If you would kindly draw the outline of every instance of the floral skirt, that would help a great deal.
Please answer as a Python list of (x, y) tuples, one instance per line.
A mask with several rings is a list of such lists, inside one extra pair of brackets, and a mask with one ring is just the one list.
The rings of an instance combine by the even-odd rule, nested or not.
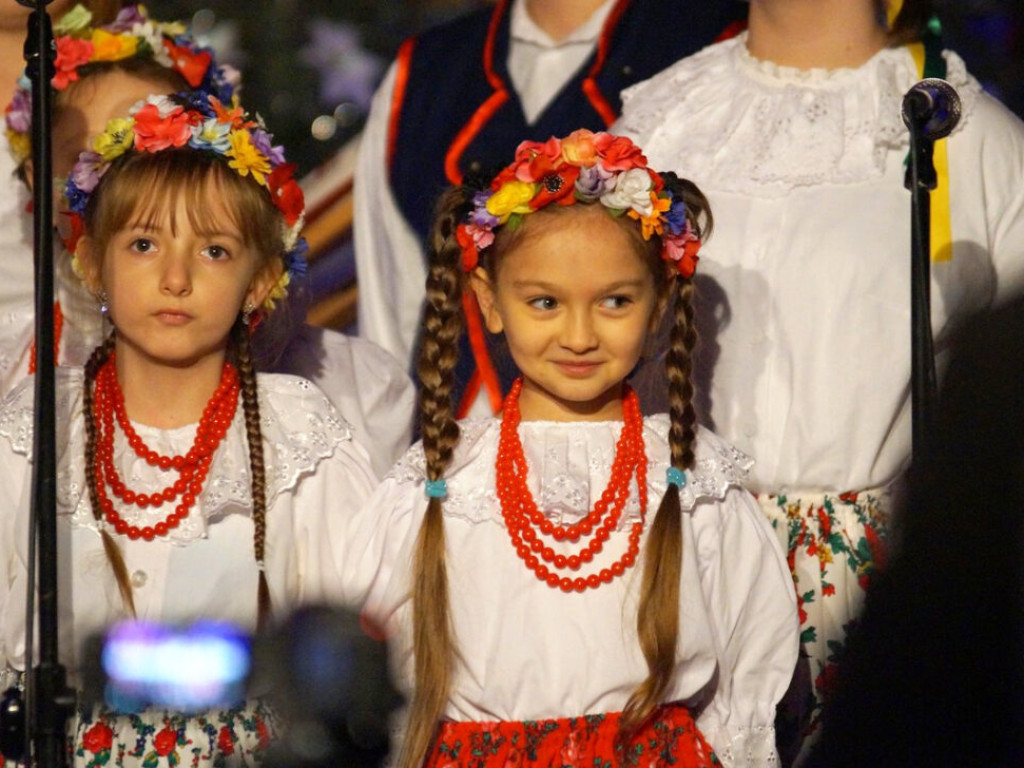
[(425, 768), (471, 768), (527, 766), (534, 768), (573, 766), (608, 768), (612, 766), (673, 766), (677, 768), (708, 768), (721, 765), (696, 725), (688, 709), (680, 705), (667, 705), (658, 709), (649, 721), (625, 747), (615, 745), (620, 713), (601, 714), (559, 719), (518, 722), (443, 722), (433, 748), (424, 764)]
[(194, 715), (150, 709), (136, 714), (123, 714), (96, 707), (79, 712), (69, 725), (71, 763), (77, 768), (92, 768), (96, 766), (113, 766), (131, 768), (195, 767), (238, 768), (260, 765), (265, 751), (279, 731), (278, 719), (262, 700), (252, 700), (234, 709), (210, 711)]
[(885, 562), (889, 512), (893, 504), (891, 490), (881, 489), (857, 493), (782, 495), (762, 495), (758, 500), (784, 546), (796, 589), (801, 629), (801, 656), (793, 682), (780, 707), (777, 729), (780, 755), (785, 765), (798, 763), (813, 742), (819, 725), (822, 708), (827, 703), (846, 645), (846, 637), (857, 621), (871, 576)]

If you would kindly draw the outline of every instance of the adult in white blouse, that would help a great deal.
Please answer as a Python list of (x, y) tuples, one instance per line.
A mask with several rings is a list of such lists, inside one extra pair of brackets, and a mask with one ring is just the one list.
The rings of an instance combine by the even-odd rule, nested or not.
[[(900, 117), (901, 96), (921, 76), (920, 47), (899, 45), (902, 34), (916, 37), (928, 3), (907, 1), (888, 31), (876, 0), (752, 0), (747, 34), (705, 49), (624, 94), (624, 112), (615, 129), (637, 139), (653, 165), (686, 173), (706, 191), (716, 218), (715, 232), (702, 255), (697, 318), (705, 350), (697, 364), (705, 421), (757, 460), (750, 481), (781, 537), (788, 538), (815, 694), (827, 694), (847, 625), (856, 619), (866, 582), (881, 555), (892, 487), (908, 461), (910, 450), (910, 197), (903, 184), (909, 137)], [(942, 68), (963, 99), (963, 119), (947, 143), (951, 238), (932, 263), (932, 323), (941, 362), (951, 327), (967, 312), (997, 304), (1024, 287), (1024, 125), (973, 80), (958, 56), (948, 51), (925, 57), (928, 68)]]
[[(483, 9), (407, 41), (376, 93), (363, 134), (354, 190), (354, 237), (359, 290), (359, 334), (377, 343), (411, 368), (424, 293), (426, 236), (437, 196), (446, 185), (461, 183), (463, 175), (490, 171), (505, 163), (521, 139), (543, 140), (582, 127), (603, 131), (619, 114), (618, 92), (714, 40), (744, 9), (737, 0), (705, 0), (699, 3), (652, 0), (501, 0), (493, 10)], [(491, 413), (494, 401), (467, 381), (476, 369), (466, 346), (459, 384), (471, 390), (462, 405), (481, 415)], [(685, 15), (686, 25), (669, 23)]]

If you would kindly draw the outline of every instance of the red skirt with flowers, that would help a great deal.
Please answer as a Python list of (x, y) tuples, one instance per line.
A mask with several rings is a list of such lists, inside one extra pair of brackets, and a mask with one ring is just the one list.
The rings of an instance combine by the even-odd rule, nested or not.
[(534, 768), (573, 766), (594, 766), (601, 768), (624, 766), (691, 768), (708, 768), (721, 765), (696, 725), (688, 709), (680, 705), (667, 705), (658, 709), (648, 722), (625, 747), (616, 745), (620, 713), (593, 715), (570, 718), (517, 722), (443, 722), (433, 748), (425, 763), (425, 768), (473, 768), (527, 766)]
[(113, 713), (99, 707), (82, 711), (69, 725), (71, 764), (78, 768), (113, 766), (129, 768), (218, 768), (258, 766), (279, 729), (275, 715), (263, 701), (255, 700), (233, 709), (217, 710), (193, 715), (153, 710), (132, 714)]

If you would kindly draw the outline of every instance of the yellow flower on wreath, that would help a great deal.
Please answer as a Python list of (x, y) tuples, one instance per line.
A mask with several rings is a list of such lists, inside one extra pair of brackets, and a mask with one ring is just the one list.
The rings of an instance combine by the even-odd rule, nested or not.
[(507, 182), (486, 201), (486, 210), (493, 215), (498, 217), (501, 223), (505, 222), (512, 213), (526, 214), (532, 211), (529, 204), (538, 191), (538, 185), (534, 183), (514, 180)]
[(132, 35), (122, 34), (113, 34), (102, 29), (94, 29), (91, 40), (94, 46), (93, 61), (116, 61), (135, 56), (138, 48), (138, 38)]
[(226, 154), (229, 158), (229, 166), (237, 171), (243, 177), (250, 174), (260, 184), (266, 186), (266, 176), (271, 170), (269, 159), (252, 144), (248, 131), (232, 131), (229, 135), (231, 147)]
[(96, 137), (94, 141), (94, 149), (102, 158), (104, 162), (109, 162), (123, 154), (132, 147), (134, 140), (134, 120), (130, 118), (116, 118), (109, 121), (104, 132)]

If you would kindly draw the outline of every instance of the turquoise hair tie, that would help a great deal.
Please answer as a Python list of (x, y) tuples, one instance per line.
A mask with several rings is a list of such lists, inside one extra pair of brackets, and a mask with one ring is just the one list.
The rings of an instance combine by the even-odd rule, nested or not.
[(444, 498), (447, 494), (446, 479), (439, 479), (437, 480), (427, 480), (425, 484), (425, 493), (428, 498)]
[(667, 483), (675, 486), (680, 490), (686, 486), (687, 482), (685, 472), (673, 466), (669, 466), (666, 472)]

